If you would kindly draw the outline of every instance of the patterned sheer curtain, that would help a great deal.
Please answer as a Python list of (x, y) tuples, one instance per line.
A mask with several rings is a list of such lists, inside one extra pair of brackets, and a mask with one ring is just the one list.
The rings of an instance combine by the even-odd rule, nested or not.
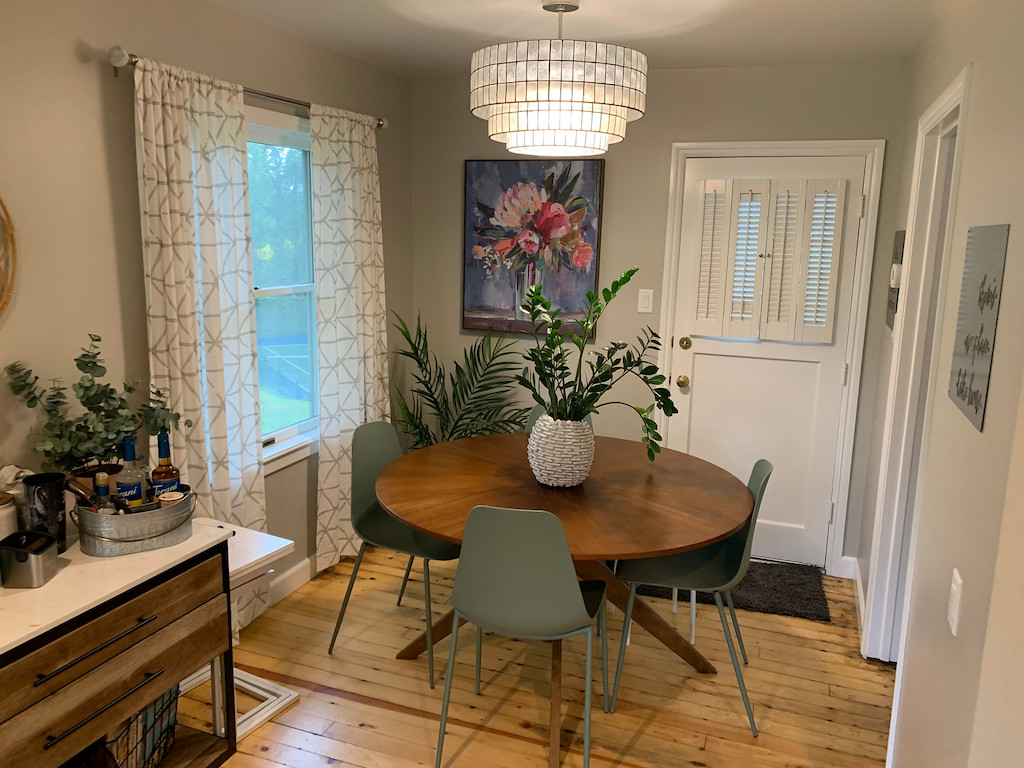
[(342, 555), (354, 554), (359, 547), (350, 522), (351, 434), (357, 425), (386, 417), (389, 394), (381, 214), (375, 118), (313, 104), (311, 111), (313, 228), (318, 327), (320, 435), (316, 564), (318, 571), (334, 565)]
[[(142, 58), (135, 67), (136, 140), (152, 386), (168, 390), (170, 407), (194, 424), (172, 432), (174, 460), (198, 498), (197, 514), (265, 531), (265, 501), (260, 439), (255, 326), (250, 265), (247, 166), (242, 87)], [(259, 611), (261, 598), (256, 595), (236, 606), (236, 623), (243, 625)]]

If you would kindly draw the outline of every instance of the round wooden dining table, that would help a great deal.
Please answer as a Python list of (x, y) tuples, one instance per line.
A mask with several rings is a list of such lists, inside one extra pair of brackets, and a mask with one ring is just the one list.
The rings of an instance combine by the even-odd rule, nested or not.
[[(381, 471), (376, 484), (378, 500), (390, 514), (416, 530), (453, 543), (461, 543), (468, 512), (476, 505), (548, 510), (561, 520), (579, 578), (605, 580), (608, 600), (624, 611), (629, 590), (604, 563), (608, 561), (674, 554), (715, 543), (738, 531), (750, 516), (754, 500), (742, 481), (718, 466), (681, 452), (663, 449), (654, 463), (648, 460), (645, 446), (639, 442), (596, 436), (595, 459), (588, 479), (574, 489), (543, 486), (534, 477), (527, 461), (527, 433), (466, 438), (409, 452)], [(644, 601), (636, 599), (632, 618), (699, 672), (714, 673), (716, 668)], [(427, 648), (425, 634), (400, 651), (397, 658), (415, 658)], [(434, 642), (451, 633), (452, 615), (450, 611), (433, 628)]]

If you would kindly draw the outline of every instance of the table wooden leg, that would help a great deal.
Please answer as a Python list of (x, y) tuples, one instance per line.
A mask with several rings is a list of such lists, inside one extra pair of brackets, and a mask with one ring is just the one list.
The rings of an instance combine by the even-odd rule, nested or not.
[[(633, 619), (659, 641), (700, 673), (716, 674), (717, 670), (703, 655), (648, 605), (642, 599), (634, 600)], [(630, 589), (612, 573), (601, 561), (575, 561), (577, 575), (584, 580), (601, 580), (605, 582), (607, 599), (620, 609), (625, 611)]]
[(549, 768), (558, 768), (560, 760), (560, 742), (561, 720), (560, 712), (561, 698), (562, 639), (557, 639), (552, 642), (551, 671), (550, 712), (549, 721)]
[[(396, 658), (407, 660), (416, 658), (426, 651), (427, 646), (426, 633), (424, 632), (397, 653)], [(432, 625), (432, 636), (435, 644), (447, 637), (451, 634), (454, 610), (450, 610), (442, 617)], [(461, 619), (460, 625), (465, 623), (465, 619)]]

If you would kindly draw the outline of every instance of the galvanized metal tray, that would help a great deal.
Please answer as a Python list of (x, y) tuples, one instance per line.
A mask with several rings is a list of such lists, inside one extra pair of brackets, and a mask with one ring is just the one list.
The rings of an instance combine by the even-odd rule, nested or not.
[(93, 512), (87, 507), (77, 506), (71, 517), (79, 528), (81, 551), (87, 555), (99, 557), (111, 557), (153, 550), (178, 544), (188, 539), (191, 534), (191, 518), (196, 505), (196, 498), (188, 486), (182, 485), (180, 489), (184, 494), (183, 499), (169, 506), (120, 515), (106, 515)]

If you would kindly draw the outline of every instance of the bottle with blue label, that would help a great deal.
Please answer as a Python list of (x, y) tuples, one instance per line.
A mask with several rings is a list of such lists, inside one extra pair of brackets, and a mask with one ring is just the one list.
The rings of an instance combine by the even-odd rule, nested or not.
[(159, 462), (152, 472), (151, 478), (154, 497), (158, 497), (165, 492), (178, 491), (180, 486), (180, 471), (172, 465), (170, 458), (169, 435), (166, 431), (158, 434), (158, 454)]
[(124, 457), (124, 467), (117, 475), (117, 495), (131, 507), (139, 506), (144, 504), (147, 473), (139, 467), (136, 452), (136, 436), (129, 436), (124, 438), (123, 449)]

